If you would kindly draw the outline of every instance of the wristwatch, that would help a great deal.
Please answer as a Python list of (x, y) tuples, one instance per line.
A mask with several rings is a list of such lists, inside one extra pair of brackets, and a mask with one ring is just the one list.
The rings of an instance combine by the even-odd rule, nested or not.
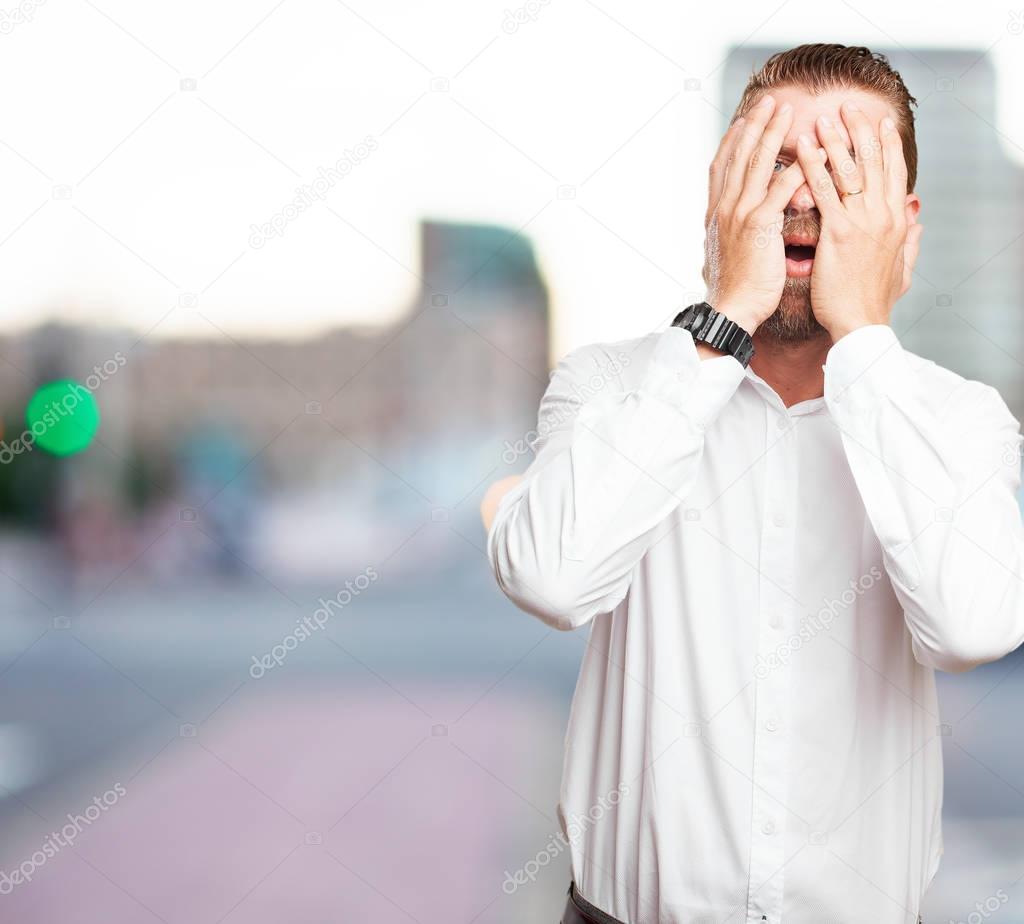
[(751, 336), (745, 329), (716, 310), (707, 301), (687, 306), (674, 319), (671, 326), (680, 327), (690, 332), (695, 342), (703, 342), (726, 355), (731, 355), (746, 368), (755, 352)]

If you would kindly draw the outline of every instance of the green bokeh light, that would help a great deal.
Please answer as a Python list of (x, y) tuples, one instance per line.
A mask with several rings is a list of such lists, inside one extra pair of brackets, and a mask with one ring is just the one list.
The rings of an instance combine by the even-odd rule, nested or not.
[(100, 415), (95, 399), (85, 387), (71, 379), (64, 379), (46, 384), (39, 388), (31, 398), (26, 409), (26, 423), (35, 438), (36, 445), (57, 456), (67, 456), (88, 448), (99, 427)]

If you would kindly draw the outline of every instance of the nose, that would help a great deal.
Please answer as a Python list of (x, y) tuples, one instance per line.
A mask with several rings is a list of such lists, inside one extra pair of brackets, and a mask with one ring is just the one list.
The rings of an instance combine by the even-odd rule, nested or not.
[(786, 212), (788, 217), (794, 217), (798, 214), (804, 213), (815, 209), (815, 204), (813, 196), (810, 190), (809, 185), (805, 182), (795, 191), (789, 202)]

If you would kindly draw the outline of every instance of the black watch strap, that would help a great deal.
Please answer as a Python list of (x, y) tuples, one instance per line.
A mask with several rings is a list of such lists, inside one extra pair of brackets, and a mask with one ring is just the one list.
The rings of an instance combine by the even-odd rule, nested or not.
[(732, 356), (746, 368), (755, 352), (751, 336), (745, 329), (716, 310), (708, 303), (702, 302), (689, 306), (681, 311), (670, 325), (689, 330), (695, 342), (703, 342), (727, 355)]

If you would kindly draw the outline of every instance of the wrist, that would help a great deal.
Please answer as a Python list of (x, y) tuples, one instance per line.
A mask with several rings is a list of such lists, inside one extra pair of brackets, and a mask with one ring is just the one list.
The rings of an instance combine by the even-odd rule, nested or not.
[(761, 321), (754, 313), (738, 304), (725, 300), (713, 306), (716, 310), (745, 330), (749, 335), (753, 336)]
[(862, 327), (877, 324), (887, 324), (887, 321), (875, 321), (865, 318), (861, 318), (856, 320), (846, 320), (831, 325), (827, 328), (833, 342), (837, 342), (845, 336)]

